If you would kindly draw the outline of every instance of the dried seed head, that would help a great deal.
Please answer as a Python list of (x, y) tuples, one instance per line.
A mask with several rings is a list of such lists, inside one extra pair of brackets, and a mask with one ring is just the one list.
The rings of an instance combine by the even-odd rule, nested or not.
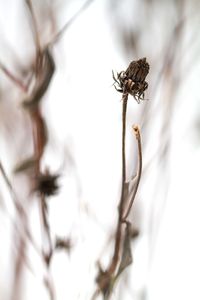
[(124, 94), (131, 94), (139, 104), (140, 100), (144, 100), (144, 93), (147, 88), (148, 88), (148, 84), (145, 80), (150, 68), (148, 63), (145, 58), (143, 58), (136, 61), (132, 61), (129, 65), (126, 71), (122, 71), (119, 73), (117, 73), (117, 77), (113, 76), (114, 81), (114, 86), (116, 90)]
[(37, 191), (46, 196), (52, 196), (56, 194), (57, 194), (59, 187), (57, 183), (57, 180), (59, 176), (58, 174), (54, 175), (52, 175), (47, 172), (48, 173), (42, 174), (41, 174), (36, 178), (35, 191)]
[(60, 238), (58, 237), (56, 238), (55, 249), (60, 250), (64, 250), (68, 252), (70, 255), (70, 252), (73, 246), (70, 238)]
[(147, 76), (149, 72), (149, 68), (150, 68), (148, 63), (146, 60), (146, 58), (142, 58), (137, 61), (132, 61), (129, 65), (125, 73), (128, 79), (130, 79), (136, 83), (139, 82), (141, 83), (145, 81), (146, 77)]

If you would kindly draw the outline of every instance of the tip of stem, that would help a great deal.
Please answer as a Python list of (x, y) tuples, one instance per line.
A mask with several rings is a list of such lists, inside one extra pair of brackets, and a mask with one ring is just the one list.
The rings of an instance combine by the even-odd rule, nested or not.
[(132, 126), (132, 128), (137, 139), (139, 138), (140, 132), (139, 126), (136, 124)]

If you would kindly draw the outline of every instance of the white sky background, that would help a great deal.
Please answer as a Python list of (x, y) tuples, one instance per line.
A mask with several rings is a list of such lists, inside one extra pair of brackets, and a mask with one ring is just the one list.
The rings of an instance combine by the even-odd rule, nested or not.
[[(57, 253), (52, 263), (51, 273), (55, 283), (57, 299), (90, 299), (94, 288), (94, 278), (97, 273), (96, 262), (99, 258), (105, 268), (108, 264), (113, 244), (109, 239), (110, 235), (115, 229), (120, 188), (121, 172), (121, 107), (120, 96), (112, 86), (111, 70), (123, 71), (131, 60), (146, 56), (151, 66), (152, 73), (148, 78), (149, 85), (148, 100), (138, 105), (133, 98), (129, 100), (127, 127), (127, 136), (128, 176), (134, 173), (136, 151), (134, 138), (131, 131), (131, 125), (137, 123), (142, 126), (142, 116), (145, 106), (149, 106), (150, 130), (143, 131), (146, 147), (143, 154), (144, 164), (149, 166), (142, 180), (138, 196), (133, 208), (132, 221), (140, 230), (140, 236), (133, 245), (134, 264), (124, 273), (112, 299), (161, 300), (200, 299), (199, 280), (200, 276), (199, 201), (199, 177), (200, 155), (199, 133), (194, 126), (199, 117), (199, 94), (198, 90), (200, 70), (199, 57), (200, 43), (194, 32), (198, 32), (199, 16), (186, 0), (185, 15), (190, 15), (179, 56), (175, 61), (177, 72), (181, 71), (182, 81), (167, 129), (171, 140), (167, 169), (163, 168), (158, 156), (167, 135), (160, 122), (166, 113), (167, 90), (165, 88), (166, 83), (161, 81), (155, 93), (153, 88), (160, 69), (158, 59), (162, 58), (163, 49), (167, 48), (171, 30), (170, 23), (176, 23), (175, 14), (170, 3), (153, 5), (147, 21), (146, 31), (142, 33), (141, 52), (125, 54), (114, 29), (114, 12), (108, 12), (108, 1), (94, 0), (93, 4), (79, 16), (53, 49), (57, 69), (49, 90), (44, 99), (42, 109), (49, 131), (49, 143), (44, 154), (43, 166), (49, 166), (52, 171), (61, 170), (62, 176), (60, 182), (62, 187), (59, 196), (50, 199), (50, 223), (52, 236), (71, 236), (74, 246), (70, 257), (63, 253)], [(0, 87), (4, 96), (6, 87), (12, 89), (12, 100), (10, 92), (0, 101), (1, 121), (0, 159), (4, 162), (10, 177), (15, 163), (31, 152), (31, 147), (23, 152), (20, 145), (27, 135), (22, 133), (22, 128), (28, 129), (28, 121), (19, 108), (22, 95), (17, 89), (13, 91), (13, 84), (6, 81), (5, 86), (1, 83)], [(25, 21), (20, 4), (16, 1), (0, 1), (0, 29), (1, 43), (0, 60), (8, 67), (16, 72), (17, 68), (12, 57), (15, 52), (19, 65), (26, 65), (31, 59), (32, 48), (31, 33), (23, 32), (29, 23)], [(0, 260), (0, 300), (10, 299), (12, 280), (12, 254), (16, 251), (12, 244), (12, 226), (10, 220), (14, 215), (13, 208), (4, 184), (1, 178), (2, 209), (0, 220), (0, 232), (2, 242)], [(25, 270), (22, 300), (49, 299), (43, 284), (44, 266), (32, 247), (28, 254), (31, 270)], [(130, 7), (134, 7), (135, 24), (139, 24), (145, 16), (139, 1), (122, 1), (120, 7), (122, 22), (129, 24), (132, 15)], [(71, 1), (69, 5), (64, 5), (58, 0), (58, 9), (60, 2), (59, 27), (80, 7), (81, 1)], [(37, 206), (32, 203), (30, 213), (30, 227), (36, 239), (40, 245), (40, 230)], [(20, 120), (18, 125), (4, 117), (5, 111), (14, 113)], [(18, 193), (21, 193), (20, 179), (11, 177)], [(12, 148), (6, 135), (8, 131), (12, 139)], [(6, 98), (10, 106), (4, 104)], [(194, 64), (188, 72), (187, 67)], [(9, 214), (2, 208), (6, 206)], [(18, 36), (21, 31), (26, 34)], [(41, 31), (46, 26), (42, 24)]]

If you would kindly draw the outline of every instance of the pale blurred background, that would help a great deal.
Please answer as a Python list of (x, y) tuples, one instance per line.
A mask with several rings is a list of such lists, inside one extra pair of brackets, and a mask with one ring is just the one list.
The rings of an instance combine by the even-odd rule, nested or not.
[[(136, 174), (137, 156), (136, 142), (131, 129), (132, 124), (138, 124), (141, 129), (143, 152), (143, 173), (137, 196), (129, 218), (140, 234), (132, 242), (133, 263), (121, 276), (110, 299), (129, 300), (196, 300), (200, 299), (200, 234), (199, 174), (200, 170), (200, 112), (199, 95), (200, 65), (200, 2), (196, 0), (123, 0), (95, 0), (91, 1), (37, 0), (32, 1), (42, 48), (53, 40), (59, 30), (67, 23), (68, 27), (50, 48), (56, 67), (54, 76), (40, 104), (42, 115), (46, 123), (48, 140), (41, 161), (42, 166), (60, 174), (58, 195), (48, 198), (49, 223), (52, 240), (59, 236), (69, 238), (71, 245), (69, 251), (58, 250), (53, 257), (48, 270), (41, 255), (42, 238), (37, 196), (32, 194), (29, 173), (23, 172), (17, 174), (13, 172), (17, 164), (33, 154), (33, 139), (30, 119), (21, 104), (26, 94), (11, 74), (25, 84), (29, 78), (29, 70), (34, 63), (35, 51), (32, 22), (24, 0), (0, 0), (0, 160), (15, 192), (10, 192), (4, 177), (0, 173), (0, 234), (1, 238), (0, 265), (0, 300), (65, 299), (91, 299), (96, 288), (97, 264), (98, 260), (106, 268), (113, 251), (118, 205), (121, 187), (121, 94), (117, 93), (113, 86), (112, 69), (116, 72), (126, 69), (130, 61), (145, 57), (151, 66), (147, 79), (149, 86), (145, 99), (139, 106), (131, 96), (128, 103), (127, 126), (127, 172), (129, 179)], [(54, 299), (50, 297), (44, 282), (49, 277), (54, 287)], [(27, 216), (25, 224), (13, 198), (20, 202)], [(26, 235), (26, 227), (30, 230), (34, 243)]]

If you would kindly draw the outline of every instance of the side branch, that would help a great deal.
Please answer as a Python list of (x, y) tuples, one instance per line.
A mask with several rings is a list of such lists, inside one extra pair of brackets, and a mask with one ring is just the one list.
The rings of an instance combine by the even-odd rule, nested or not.
[(137, 140), (138, 150), (138, 172), (137, 179), (134, 191), (128, 206), (127, 210), (122, 219), (123, 222), (126, 222), (126, 220), (129, 214), (133, 204), (139, 185), (141, 177), (142, 171), (142, 151), (141, 140), (140, 131), (137, 125), (136, 125), (132, 127)]

